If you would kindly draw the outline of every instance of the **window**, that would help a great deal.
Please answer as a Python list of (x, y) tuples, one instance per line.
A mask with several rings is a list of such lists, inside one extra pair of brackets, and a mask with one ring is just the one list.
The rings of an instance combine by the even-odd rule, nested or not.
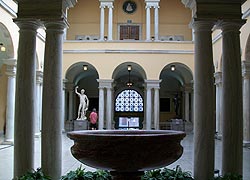
[(143, 112), (143, 100), (141, 96), (137, 91), (133, 90), (125, 90), (118, 94), (115, 101), (115, 111), (118, 112)]

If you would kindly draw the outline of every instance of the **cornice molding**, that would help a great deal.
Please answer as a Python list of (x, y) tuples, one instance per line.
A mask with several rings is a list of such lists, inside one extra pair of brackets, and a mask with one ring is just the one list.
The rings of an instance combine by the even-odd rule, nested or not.
[(194, 51), (192, 50), (107, 50), (99, 50), (95, 49), (97, 50), (63, 50), (63, 53), (66, 54), (99, 54), (99, 53), (114, 54), (120, 53), (127, 54), (194, 54)]

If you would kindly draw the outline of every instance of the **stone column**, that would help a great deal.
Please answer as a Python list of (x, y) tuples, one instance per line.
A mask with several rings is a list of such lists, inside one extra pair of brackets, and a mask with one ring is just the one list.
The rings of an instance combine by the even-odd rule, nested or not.
[(159, 130), (159, 120), (160, 116), (159, 118), (160, 112), (160, 107), (159, 109), (160, 105), (159, 104), (160, 100), (159, 95), (159, 91), (160, 87), (155, 87), (154, 90), (154, 128), (155, 130)]
[(41, 121), (42, 101), (41, 103), (42, 99), (42, 88), (43, 76), (43, 72), (41, 71), (36, 71), (36, 97), (35, 102), (36, 106), (35, 113), (35, 127), (34, 125), (35, 133), (35, 137), (40, 137), (41, 133), (40, 130), (41, 132)]
[(243, 124), (243, 142), (244, 146), (250, 147), (250, 61), (243, 61), (242, 63), (242, 67), (243, 85)]
[(222, 94), (222, 72), (216, 72), (214, 75), (215, 79), (216, 91), (216, 129), (217, 135), (216, 135), (218, 139), (221, 139), (222, 135), (222, 131), (221, 129), (222, 125), (221, 118), (221, 108), (222, 104), (221, 100)]
[(240, 20), (235, 22), (230, 22), (222, 21), (219, 25), (222, 30), (222, 49), (223, 53), (222, 60), (222, 72), (223, 76), (222, 81), (222, 121), (223, 125), (222, 136), (222, 174), (233, 173), (242, 174), (242, 167), (243, 163), (242, 156), (243, 152), (242, 148), (243, 134), (243, 125), (242, 88), (242, 77), (241, 66), (240, 43), (239, 30), (244, 23), (244, 21)]
[(187, 87), (186, 85), (184, 94), (185, 98), (185, 108), (184, 106), (185, 113), (184, 111), (185, 117), (185, 119), (188, 123), (190, 120), (190, 102), (189, 98), (191, 89), (188, 85)]
[(154, 6), (154, 11), (155, 9), (154, 16), (154, 23), (155, 21), (154, 28), (155, 33), (154, 37), (155, 41), (158, 41), (159, 39), (159, 8), (160, 8), (157, 2), (157, 5)]
[(112, 40), (113, 38), (112, 39), (113, 33), (113, 4), (111, 1), (109, 5), (108, 4), (109, 13), (108, 28), (108, 40)]
[(36, 20), (28, 19), (22, 19), (18, 18), (13, 21), (20, 27), (19, 34), (19, 40), (17, 66), (16, 86), (15, 107), (15, 114), (14, 137), (15, 144), (14, 149), (14, 177), (18, 177), (22, 175), (28, 171), (34, 169), (34, 132), (35, 106), (34, 102), (35, 96), (35, 75), (36, 63), (35, 59), (36, 55), (36, 40), (37, 30), (40, 25)]
[(194, 19), (193, 23), (193, 27), (195, 34), (195, 61), (194, 84), (194, 179), (199, 180), (212, 179), (214, 175), (214, 144), (215, 122), (214, 113), (215, 103), (213, 99), (214, 97), (214, 92), (213, 61), (211, 29), (212, 29), (215, 23), (208, 21), (201, 21)]
[(100, 15), (100, 40), (102, 40), (103, 42), (104, 38), (104, 22), (105, 16), (104, 18), (105, 14), (104, 15), (105, 10), (104, 12), (105, 4), (104, 6), (101, 2), (100, 8), (100, 12), (101, 10)]
[(104, 88), (100, 87), (99, 88), (99, 106), (98, 110), (99, 108), (98, 113), (98, 128), (99, 130), (103, 130), (104, 128)]
[(74, 84), (72, 83), (67, 83), (67, 89), (69, 97), (68, 106), (68, 120), (72, 120), (74, 119), (73, 106), (74, 100), (73, 102), (74, 96)]
[[(147, 130), (151, 130), (152, 128), (152, 118), (154, 118), (154, 127), (155, 129), (159, 129), (159, 91), (160, 85), (161, 80), (145, 80), (146, 98), (145, 97), (146, 101), (144, 108), (146, 108), (146, 114), (145, 112), (146, 117), (144, 118), (146, 121), (146, 128)], [(152, 101), (152, 92), (153, 88), (155, 90), (154, 93), (154, 98)], [(152, 105), (153, 103), (153, 107)]]
[(108, 130), (112, 129), (112, 118), (113, 120), (112, 115), (112, 87), (107, 87), (107, 96), (106, 111), (107, 109), (106, 116), (106, 120), (107, 124), (106, 125), (106, 129)]
[(7, 95), (7, 99), (6, 116), (6, 129), (5, 140), (4, 144), (14, 144), (14, 119), (15, 103), (15, 99), (16, 81), (16, 60), (14, 59), (6, 59), (5, 61), (4, 59), (4, 64), (8, 65), (7, 66), (6, 73), (8, 77)]
[(151, 36), (150, 38), (151, 35), (150, 26), (151, 21), (150, 18), (150, 10), (151, 6), (147, 5), (146, 6), (146, 40), (149, 41), (151, 40)]
[(46, 28), (46, 42), (45, 47), (44, 70), (43, 97), (42, 123), (42, 168), (45, 174), (49, 176), (53, 179), (60, 179), (61, 174), (62, 152), (62, 138), (61, 140), (62, 127), (61, 122), (62, 124), (62, 88), (62, 51), (63, 35), (64, 29), (66, 25), (64, 20), (52, 21), (47, 21), (43, 22)]

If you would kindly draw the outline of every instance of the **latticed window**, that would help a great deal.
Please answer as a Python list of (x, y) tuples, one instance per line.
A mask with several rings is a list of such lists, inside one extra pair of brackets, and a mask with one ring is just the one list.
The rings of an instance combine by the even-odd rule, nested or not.
[(118, 94), (118, 95), (115, 101), (115, 111), (120, 112), (143, 112), (143, 99), (142, 97), (137, 91), (133, 90), (125, 90)]

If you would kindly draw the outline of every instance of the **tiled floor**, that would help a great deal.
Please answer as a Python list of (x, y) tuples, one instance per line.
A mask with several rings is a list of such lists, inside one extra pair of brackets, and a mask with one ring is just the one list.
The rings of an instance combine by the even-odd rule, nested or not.
[[(13, 173), (13, 146), (0, 145), (0, 180), (11, 180)], [(193, 172), (193, 135), (189, 133), (182, 142), (184, 148), (184, 152), (181, 158), (177, 161), (169, 166), (167, 167), (173, 169), (177, 164), (181, 166), (183, 170)], [(62, 171), (63, 175), (64, 175), (71, 170), (75, 170), (77, 168), (81, 165), (78, 161), (73, 158), (70, 152), (70, 148), (72, 145), (74, 143), (63, 134), (63, 138), (62, 159)], [(244, 162), (243, 166), (244, 168), (243, 172), (244, 180), (250, 180), (250, 149), (246, 148), (243, 148), (243, 158)], [(215, 169), (221, 169), (221, 141), (216, 140), (215, 159)], [(35, 168), (41, 167), (40, 148), (40, 138), (35, 138)], [(83, 165), (87, 170), (94, 170), (93, 168), (87, 167)]]

